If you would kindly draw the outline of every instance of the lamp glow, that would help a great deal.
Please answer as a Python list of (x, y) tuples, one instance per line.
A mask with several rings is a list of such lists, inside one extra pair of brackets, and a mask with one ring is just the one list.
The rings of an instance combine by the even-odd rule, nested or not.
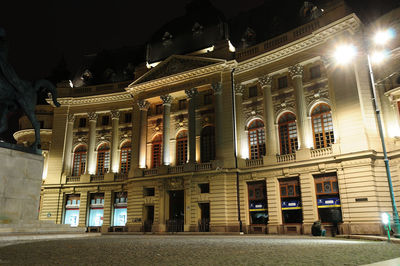
[(381, 215), (382, 223), (385, 225), (389, 224), (390, 218), (389, 214), (385, 212), (386, 213), (382, 213)]
[(390, 39), (394, 38), (395, 34), (394, 30), (392, 29), (388, 29), (384, 31), (378, 31), (374, 37), (374, 42), (379, 45), (383, 45), (387, 43)]
[(342, 45), (337, 47), (335, 53), (334, 52), (334, 57), (337, 63), (341, 65), (344, 65), (352, 61), (352, 60), (355, 56), (357, 51), (355, 47), (352, 45)]
[(371, 60), (374, 64), (375, 63), (379, 64), (380, 63), (388, 56), (388, 52), (384, 50), (380, 50), (382, 51), (374, 51), (371, 56)]

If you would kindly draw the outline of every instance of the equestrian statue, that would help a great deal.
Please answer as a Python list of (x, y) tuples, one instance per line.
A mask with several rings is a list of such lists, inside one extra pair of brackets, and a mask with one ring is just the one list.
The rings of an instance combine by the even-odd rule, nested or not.
[(22, 109), (30, 121), (35, 131), (35, 140), (31, 147), (34, 150), (40, 149), (40, 126), (35, 116), (35, 108), (37, 100), (37, 94), (39, 90), (46, 90), (51, 96), (53, 103), (57, 108), (61, 105), (57, 101), (57, 93), (56, 88), (50, 81), (42, 79), (34, 82), (30, 82), (19, 79), (14, 70), (7, 61), (7, 48), (4, 29), (0, 28), (0, 133), (1, 133), (7, 130), (7, 117), (8, 113), (17, 110), (18, 108)]

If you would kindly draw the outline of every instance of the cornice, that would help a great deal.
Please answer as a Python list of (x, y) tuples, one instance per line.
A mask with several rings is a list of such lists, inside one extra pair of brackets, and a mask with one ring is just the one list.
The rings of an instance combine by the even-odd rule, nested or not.
[[(14, 133), (13, 136), (15, 140), (17, 140), (25, 136), (33, 135), (35, 134), (34, 129), (27, 129), (23, 130), (20, 130)], [(52, 134), (52, 129), (40, 129), (40, 134), (41, 136), (50, 135)]]
[(224, 62), (218, 63), (203, 67), (192, 70), (187, 71), (177, 74), (137, 84), (132, 83), (125, 89), (134, 96), (149, 89), (154, 89), (160, 87), (164, 87), (179, 83), (181, 83), (195, 78), (199, 78), (218, 72), (229, 70), (233, 68), (237, 65), (237, 62), (233, 60), (234, 61)]
[(246, 60), (242, 62), (237, 65), (235, 73), (238, 74), (248, 71), (248, 70), (264, 66), (273, 62), (278, 61), (290, 56), (326, 42), (329, 39), (337, 34), (345, 31), (349, 31), (353, 33), (357, 31), (361, 25), (361, 21), (357, 18), (355, 14), (351, 14), (330, 24), (317, 30), (311, 34), (303, 38), (285, 45), (269, 52), (263, 54)]
[[(75, 106), (93, 104), (98, 104), (114, 102), (118, 102), (132, 100), (132, 96), (127, 92), (120, 92), (118, 93), (99, 95), (80, 97), (75, 98), (73, 97), (63, 98), (59, 98), (57, 99), (59, 103), (63, 106)], [(50, 103), (50, 99), (46, 99), (47, 102)]]

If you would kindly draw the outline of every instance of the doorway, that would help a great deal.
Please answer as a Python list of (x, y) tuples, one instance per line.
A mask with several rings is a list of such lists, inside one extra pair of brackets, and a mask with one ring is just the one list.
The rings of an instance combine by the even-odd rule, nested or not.
[(154, 206), (145, 206), (145, 213), (144, 228), (144, 232), (152, 232), (152, 227), (154, 220)]
[(169, 191), (169, 219), (167, 222), (167, 228), (168, 232), (183, 232), (184, 230), (184, 190), (176, 190), (174, 191)]
[(210, 203), (199, 203), (200, 213), (200, 219), (198, 224), (198, 228), (199, 232), (209, 232), (210, 230), (209, 224), (210, 222)]

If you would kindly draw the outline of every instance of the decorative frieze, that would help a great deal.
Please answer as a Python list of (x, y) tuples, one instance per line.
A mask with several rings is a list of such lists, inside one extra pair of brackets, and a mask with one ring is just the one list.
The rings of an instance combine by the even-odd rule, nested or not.
[(190, 89), (185, 89), (185, 92), (188, 97), (189, 98), (191, 99), (198, 95), (198, 91), (197, 88), (192, 88)]

